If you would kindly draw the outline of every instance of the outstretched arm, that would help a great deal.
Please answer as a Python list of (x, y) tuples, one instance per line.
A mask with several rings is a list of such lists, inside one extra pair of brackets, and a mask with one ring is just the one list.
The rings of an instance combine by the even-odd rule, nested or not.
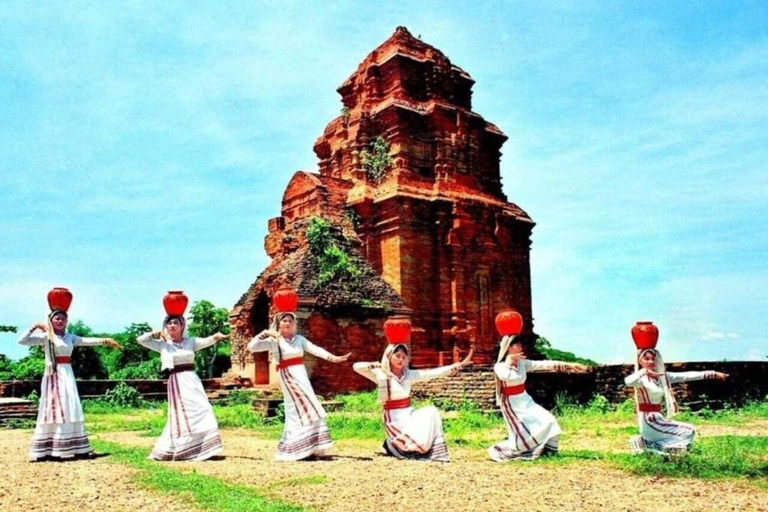
[(73, 334), (73, 346), (94, 346), (105, 345), (114, 348), (123, 349), (114, 339), (110, 338), (82, 337)]
[(211, 336), (204, 338), (194, 338), (194, 351), (198, 351), (209, 347), (213, 345), (218, 342), (228, 338), (228, 335), (223, 334), (219, 332)]
[(336, 356), (332, 354), (323, 348), (316, 345), (309, 340), (303, 337), (304, 345), (304, 350), (309, 353), (319, 358), (335, 363), (346, 361), (350, 357), (351, 353), (348, 353), (342, 356)]
[(670, 383), (674, 383), (689, 382), (701, 380), (725, 380), (728, 376), (728, 374), (712, 371), (691, 371), (689, 372), (667, 372), (667, 377)]
[(540, 360), (527, 360), (525, 364), (526, 364), (528, 372), (558, 372), (570, 370), (576, 373), (587, 373), (588, 367), (582, 364), (558, 361)]

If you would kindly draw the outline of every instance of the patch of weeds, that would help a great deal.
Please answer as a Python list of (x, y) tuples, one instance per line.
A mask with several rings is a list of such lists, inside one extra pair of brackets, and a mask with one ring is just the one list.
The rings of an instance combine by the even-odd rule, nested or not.
[(204, 509), (220, 512), (240, 512), (254, 510), (269, 512), (300, 512), (307, 509), (268, 497), (260, 489), (240, 484), (233, 484), (214, 477), (176, 469), (171, 465), (148, 460), (146, 450), (93, 439), (92, 444), (97, 451), (109, 454), (113, 461), (136, 468), (140, 471), (133, 477), (139, 484), (153, 491), (171, 495), (179, 499)]

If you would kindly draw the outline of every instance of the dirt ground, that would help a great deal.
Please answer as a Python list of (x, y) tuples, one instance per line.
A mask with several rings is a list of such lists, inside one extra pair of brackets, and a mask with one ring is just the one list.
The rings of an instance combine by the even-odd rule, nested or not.
[[(225, 448), (223, 459), (196, 463), (171, 463), (175, 467), (261, 488), (274, 497), (322, 511), (413, 510), (424, 512), (453, 510), (502, 511), (517, 509), (536, 511), (602, 510), (609, 511), (768, 511), (768, 490), (735, 482), (633, 476), (596, 461), (579, 461), (563, 465), (521, 464), (500, 465), (488, 461), (480, 450), (452, 449), (452, 463), (440, 464), (396, 460), (379, 455), (379, 443), (368, 441), (343, 441), (335, 443), (334, 456), (327, 460), (277, 464), (272, 458), (277, 442), (257, 439), (245, 431), (230, 430), (222, 432)], [(4, 430), (0, 459), (0, 510), (157, 510), (172, 511), (180, 509), (180, 502), (136, 489), (129, 480), (131, 469), (109, 463), (109, 457), (66, 464), (47, 463), (29, 464), (24, 459), (29, 433)], [(149, 450), (154, 440), (133, 432), (102, 434), (99, 438)]]
[(91, 460), (81, 460), (65, 462), (45, 462), (27, 463), (27, 453), (31, 436), (31, 431), (0, 430), (0, 512), (57, 512), (61, 511), (94, 512), (98, 511), (121, 512), (148, 511), (176, 512), (198, 510), (190, 505), (166, 496), (161, 496), (140, 488), (131, 482), (132, 468), (109, 463), (109, 457), (102, 457)]

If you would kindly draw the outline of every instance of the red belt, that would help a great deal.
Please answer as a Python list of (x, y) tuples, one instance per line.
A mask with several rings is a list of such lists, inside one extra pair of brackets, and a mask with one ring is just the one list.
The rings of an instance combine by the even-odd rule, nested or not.
[(284, 369), (290, 366), (299, 365), (303, 364), (303, 357), (295, 357), (293, 358), (289, 358), (282, 361), (277, 365), (277, 369), (280, 370)]
[(505, 386), (501, 386), (501, 391), (502, 395), (506, 396), (510, 396), (522, 394), (525, 390), (525, 384), (519, 384), (521, 385)]
[(56, 364), (71, 364), (71, 357), (69, 356), (56, 356), (55, 359)]
[(405, 399), (391, 400), (384, 402), (384, 410), (400, 409), (407, 408), (411, 406), (410, 398), (403, 398)]
[(661, 412), (661, 405), (659, 404), (641, 403), (637, 405), (640, 412)]
[(195, 365), (193, 364), (178, 364), (180, 365), (176, 365), (170, 370), (170, 374), (174, 374), (189, 371), (195, 371)]

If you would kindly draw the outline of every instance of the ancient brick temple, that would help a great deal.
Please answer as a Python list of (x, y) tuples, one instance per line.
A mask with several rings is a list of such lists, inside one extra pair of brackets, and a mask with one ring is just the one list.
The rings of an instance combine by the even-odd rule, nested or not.
[[(499, 340), (492, 321), (497, 311), (513, 306), (525, 317), (525, 336), (531, 340), (532, 322), (529, 252), (533, 220), (520, 208), (506, 199), (500, 179), (500, 150), (507, 138), (500, 129), (471, 110), (473, 79), (435, 48), (414, 37), (403, 27), (368, 55), (338, 90), (343, 102), (342, 114), (330, 122), (313, 146), (319, 160), (319, 173), (296, 172), (283, 195), (281, 216), (271, 220), (265, 246), (273, 261), (235, 306), (231, 318), (240, 343), (266, 325), (270, 296), (280, 284), (292, 284), (301, 297), (299, 330), (336, 354), (353, 350), (355, 360), (377, 359), (383, 348), (381, 321), (392, 312), (411, 314), (413, 325), (414, 365), (431, 365), (451, 361), (455, 350), (463, 353), (474, 343), (480, 363), (492, 361)], [(357, 278), (354, 293), (317, 285), (305, 229), (314, 215), (331, 221), (337, 241), (357, 263), (364, 278)], [(319, 362), (312, 377), (321, 390), (338, 391), (357, 379), (338, 368), (324, 370), (325, 362)], [(239, 368), (252, 378), (250, 357), (235, 350), (245, 362)], [(263, 383), (268, 363), (262, 360), (254, 369)], [(343, 378), (330, 378), (341, 370)]]

